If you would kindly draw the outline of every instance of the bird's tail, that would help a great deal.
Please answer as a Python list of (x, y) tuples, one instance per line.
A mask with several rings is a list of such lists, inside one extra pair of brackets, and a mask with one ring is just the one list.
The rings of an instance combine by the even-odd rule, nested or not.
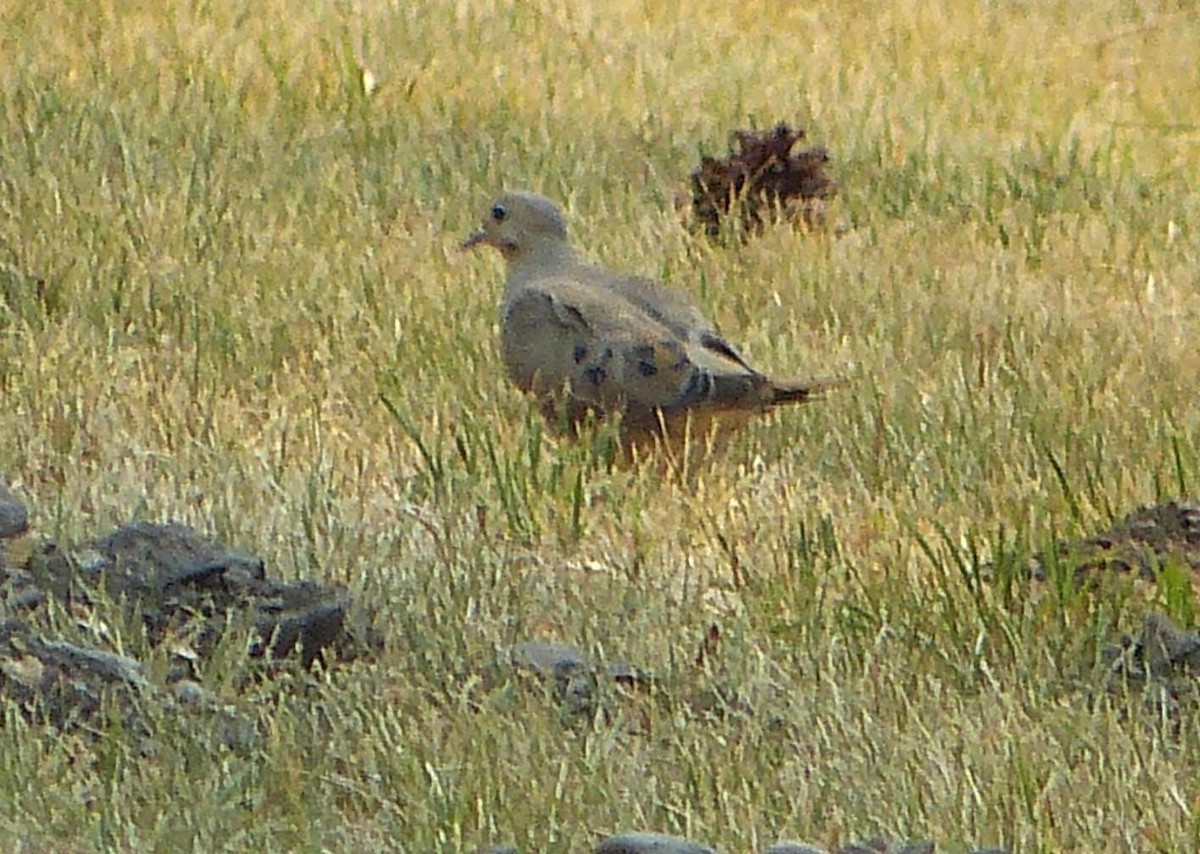
[(847, 380), (840, 378), (820, 378), (816, 379), (783, 381), (771, 380), (772, 396), (769, 402), (769, 406), (776, 406), (788, 404), (803, 403), (821, 398), (826, 392), (847, 385)]

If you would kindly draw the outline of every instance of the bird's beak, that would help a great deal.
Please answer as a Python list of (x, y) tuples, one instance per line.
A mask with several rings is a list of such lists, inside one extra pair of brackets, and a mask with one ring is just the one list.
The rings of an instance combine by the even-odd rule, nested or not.
[(481, 229), (470, 235), (460, 246), (460, 251), (468, 251), (479, 245), (487, 240), (487, 235), (485, 231)]

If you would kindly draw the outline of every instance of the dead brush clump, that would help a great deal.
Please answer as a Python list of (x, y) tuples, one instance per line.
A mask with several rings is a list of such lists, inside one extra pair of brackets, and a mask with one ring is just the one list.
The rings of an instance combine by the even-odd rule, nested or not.
[(820, 147), (800, 148), (807, 136), (805, 131), (780, 122), (770, 131), (736, 130), (733, 135), (737, 150), (722, 158), (705, 157), (691, 175), (692, 199), (690, 209), (691, 227), (711, 237), (719, 237), (726, 228), (743, 237), (760, 233), (766, 224), (782, 220), (798, 223), (809, 229), (819, 229), (825, 225), (827, 201), (837, 194), (838, 186), (825, 171), (830, 158), (827, 150)]

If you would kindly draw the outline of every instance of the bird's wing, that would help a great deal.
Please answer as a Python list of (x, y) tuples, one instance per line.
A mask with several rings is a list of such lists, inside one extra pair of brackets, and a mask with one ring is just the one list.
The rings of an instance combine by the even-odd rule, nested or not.
[(581, 280), (616, 293), (670, 329), (677, 337), (714, 351), (737, 363), (746, 371), (754, 371), (735, 346), (722, 337), (715, 326), (705, 315), (688, 293), (659, 281), (643, 277), (620, 275), (598, 266), (587, 265), (579, 267), (576, 274)]
[(719, 347), (709, 347), (683, 337), (653, 313), (614, 290), (595, 286), (570, 275), (536, 280), (510, 296), (505, 306), (502, 339), (504, 361), (516, 385), (545, 398), (569, 387), (571, 397), (604, 413), (623, 411), (635, 417), (703, 406), (725, 409), (760, 408), (771, 403), (771, 383)]

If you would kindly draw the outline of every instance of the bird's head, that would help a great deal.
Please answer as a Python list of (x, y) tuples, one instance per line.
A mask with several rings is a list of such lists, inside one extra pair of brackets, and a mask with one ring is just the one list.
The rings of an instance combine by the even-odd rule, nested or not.
[(462, 249), (467, 250), (482, 245), (494, 246), (508, 261), (544, 251), (556, 252), (567, 248), (567, 234), (565, 220), (559, 208), (547, 198), (529, 192), (508, 192), (493, 201), (484, 217), (480, 228), (463, 242)]

